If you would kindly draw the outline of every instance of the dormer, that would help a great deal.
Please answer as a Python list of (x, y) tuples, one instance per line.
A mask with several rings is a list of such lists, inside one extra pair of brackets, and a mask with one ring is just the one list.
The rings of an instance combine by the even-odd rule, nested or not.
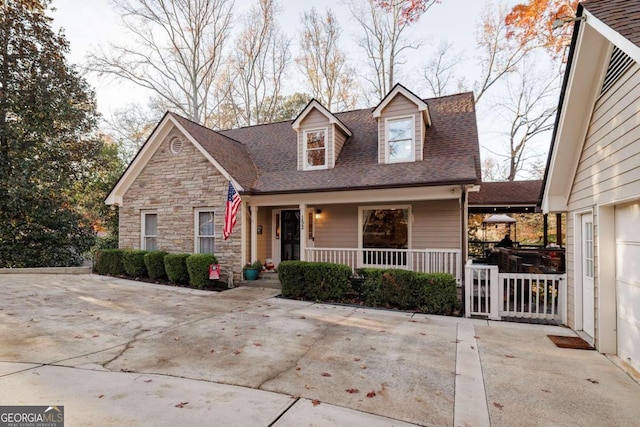
[(423, 149), (426, 127), (431, 126), (431, 121), (427, 104), (417, 96), (400, 84), (396, 84), (393, 88), (373, 111), (373, 117), (377, 119), (378, 125), (378, 163), (395, 163), (419, 161), (423, 160)]
[(297, 131), (298, 151), (298, 170), (313, 170), (333, 168), (346, 139), (352, 135), (351, 131), (334, 115), (316, 100), (312, 99), (298, 117), (293, 121), (292, 128)]

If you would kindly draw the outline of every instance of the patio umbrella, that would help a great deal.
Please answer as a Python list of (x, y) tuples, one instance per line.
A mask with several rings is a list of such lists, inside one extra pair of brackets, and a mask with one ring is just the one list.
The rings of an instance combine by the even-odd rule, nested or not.
[(495, 214), (483, 220), (483, 229), (484, 233), (483, 238), (486, 242), (486, 224), (507, 224), (509, 228), (509, 234), (511, 234), (511, 224), (514, 224), (514, 228), (513, 239), (515, 242), (517, 239), (517, 230), (515, 225), (516, 221), (515, 219), (507, 215), (503, 214)]

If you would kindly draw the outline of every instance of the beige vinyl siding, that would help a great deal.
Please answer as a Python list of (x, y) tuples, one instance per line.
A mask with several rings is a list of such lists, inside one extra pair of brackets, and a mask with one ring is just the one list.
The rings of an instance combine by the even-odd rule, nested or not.
[[(575, 271), (574, 258), (577, 249), (574, 244), (575, 232), (574, 215), (589, 210), (593, 210), (594, 232), (594, 262), (596, 270), (598, 265), (598, 222), (596, 205), (608, 204), (637, 195), (640, 182), (640, 140), (640, 67), (636, 63), (596, 102), (569, 198), (567, 222), (567, 261), (569, 326), (573, 326), (575, 309), (574, 305), (576, 277), (580, 272)], [(595, 270), (595, 337), (597, 335), (599, 304), (598, 297), (599, 291), (598, 272)]]
[[(460, 209), (458, 200), (443, 200), (441, 201), (424, 201), (412, 203), (400, 203), (396, 205), (379, 204), (373, 203), (366, 205), (382, 208), (386, 206), (390, 208), (401, 205), (410, 205), (412, 213), (411, 238), (411, 249), (439, 248), (454, 249), (460, 247)], [(360, 247), (358, 225), (359, 205), (354, 204), (346, 205), (327, 205), (315, 206), (323, 211), (321, 217), (315, 221), (315, 248), (356, 248)]]
[(432, 248), (455, 249), (460, 248), (460, 235), (461, 231), (460, 220), (460, 205), (458, 200), (444, 200), (440, 201), (427, 201), (414, 203), (412, 206), (413, 220), (412, 233), (412, 249), (418, 249)]
[(315, 206), (322, 210), (321, 218), (315, 220), (315, 239), (314, 246), (328, 248), (358, 248), (358, 205), (354, 204), (347, 205), (329, 205)]
[(335, 166), (335, 164), (338, 159), (347, 137), (336, 125), (333, 125), (333, 132), (335, 143), (333, 160), (329, 167)]
[(262, 234), (257, 234), (257, 252), (259, 260), (264, 263), (266, 258), (272, 258), (272, 220), (271, 209), (260, 207), (258, 211), (258, 219), (257, 224), (262, 227)]
[(387, 104), (382, 112), (378, 122), (379, 148), (379, 163), (386, 163), (386, 120), (392, 118), (414, 115), (414, 142), (415, 160), (422, 160), (422, 133), (423, 123), (422, 116), (418, 110), (416, 105), (408, 99), (403, 94), (398, 94)]
[(327, 130), (326, 140), (327, 158), (327, 165), (334, 165), (333, 157), (334, 155), (333, 144), (333, 127), (329, 122), (328, 118), (314, 107), (301, 122), (298, 131), (298, 170), (304, 170), (306, 141), (304, 139), (305, 131), (326, 128)]

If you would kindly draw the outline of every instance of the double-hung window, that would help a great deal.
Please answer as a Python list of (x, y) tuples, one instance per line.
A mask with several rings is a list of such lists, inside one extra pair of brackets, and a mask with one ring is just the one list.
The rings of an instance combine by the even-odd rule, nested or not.
[(141, 245), (143, 250), (154, 251), (158, 249), (157, 242), (158, 235), (157, 226), (157, 213), (153, 212), (142, 212), (142, 238)]
[(304, 170), (319, 169), (323, 169), (327, 167), (327, 128), (324, 129), (320, 129), (305, 131), (304, 134), (304, 147), (305, 151), (304, 162)]
[(415, 160), (414, 127), (414, 117), (410, 117), (396, 118), (387, 120), (387, 162), (402, 162)]
[(195, 240), (196, 245), (195, 250), (196, 253), (209, 253), (213, 254), (215, 250), (215, 231), (214, 222), (215, 214), (212, 209), (199, 209), (195, 211), (195, 229), (196, 233)]

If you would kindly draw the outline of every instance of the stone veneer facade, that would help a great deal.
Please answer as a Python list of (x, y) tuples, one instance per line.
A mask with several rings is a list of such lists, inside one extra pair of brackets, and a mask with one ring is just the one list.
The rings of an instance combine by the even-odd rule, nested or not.
[[(228, 185), (228, 181), (178, 129), (172, 129), (124, 195), (123, 204), (119, 211), (119, 248), (141, 248), (141, 228), (142, 212), (157, 213), (157, 249), (173, 253), (185, 252), (193, 253), (195, 249), (195, 209), (200, 208), (211, 208), (215, 213), (215, 254), (221, 266), (223, 277), (232, 271), (236, 280), (240, 279), (242, 270), (241, 247), (242, 209), (238, 211), (236, 228), (227, 241), (222, 239), (222, 232)], [(183, 142), (181, 152), (175, 155), (171, 150), (171, 140), (176, 137), (181, 138)]]

